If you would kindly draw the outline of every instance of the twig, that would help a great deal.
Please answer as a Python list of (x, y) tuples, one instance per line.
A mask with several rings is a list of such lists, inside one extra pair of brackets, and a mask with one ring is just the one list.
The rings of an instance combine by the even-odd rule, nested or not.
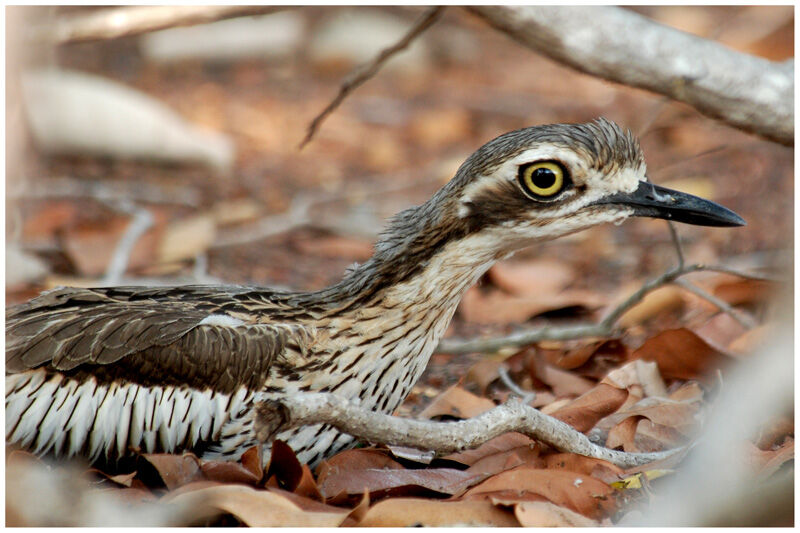
[(101, 283), (107, 285), (113, 285), (118, 284), (126, 270), (134, 247), (140, 238), (152, 225), (154, 220), (152, 215), (147, 209), (136, 207), (128, 201), (124, 202), (119, 202), (117, 206), (119, 210), (133, 214), (133, 219), (126, 229), (116, 246)]
[(694, 284), (684, 279), (679, 279), (672, 282), (676, 285), (715, 305), (719, 310), (728, 314), (743, 326), (748, 329), (752, 329), (758, 325), (753, 319), (735, 309), (729, 304), (723, 300), (711, 294)]
[(127, 6), (95, 10), (87, 14), (61, 16), (49, 24), (43, 24), (31, 28), (30, 35), (31, 39), (61, 44), (84, 41), (111, 39), (139, 34), (167, 28), (200, 24), (235, 17), (269, 13), (285, 8), (277, 6)]
[(493, 6), (471, 6), (467, 8), (497, 29), (530, 48), (577, 70), (615, 82), (652, 91), (690, 105), (705, 115), (785, 145), (794, 145), (794, 70), (792, 61), (778, 63), (732, 50), (718, 43), (664, 26), (626, 9), (598, 6)]
[(498, 368), (498, 375), (505, 386), (515, 394), (519, 396), (524, 404), (528, 404), (533, 401), (536, 397), (535, 391), (525, 391), (514, 382), (511, 378), (505, 365), (501, 364)]
[(638, 466), (669, 457), (682, 452), (683, 448), (651, 453), (627, 453), (592, 444), (586, 436), (560, 420), (544, 414), (515, 398), (476, 417), (456, 422), (437, 422), (406, 419), (372, 411), (329, 393), (301, 393), (276, 402), (263, 402), (256, 405), (255, 431), (260, 441), (269, 442), (277, 431), (299, 426), (322, 423), (332, 425), (344, 432), (364, 440), (390, 445), (411, 447), (426, 450), (435, 450), (437, 454), (443, 455), (477, 447), (491, 439), (508, 432), (517, 431), (548, 444), (560, 450), (609, 461), (624, 468)]
[(357, 68), (343, 81), (336, 96), (323, 111), (314, 118), (307, 129), (307, 134), (299, 146), (301, 150), (313, 137), (321, 124), (329, 114), (335, 110), (351, 92), (375, 75), (382, 66), (394, 55), (408, 47), (411, 42), (439, 19), (445, 7), (431, 7), (422, 16), (410, 29), (400, 41), (380, 52), (372, 61)]
[(682, 244), (676, 228), (672, 221), (666, 221), (668, 226), (673, 243), (675, 247), (678, 260), (678, 268), (681, 269), (685, 266), (685, 257), (683, 251)]
[(692, 264), (679, 268), (674, 268), (643, 284), (640, 288), (609, 312), (603, 320), (596, 324), (588, 324), (560, 327), (546, 327), (523, 331), (508, 335), (493, 338), (464, 340), (460, 339), (442, 339), (436, 349), (438, 353), (460, 354), (478, 352), (494, 352), (507, 347), (519, 347), (546, 340), (571, 340), (592, 337), (609, 337), (618, 333), (615, 328), (616, 323), (625, 312), (643, 300), (645, 296), (656, 289), (668, 284), (689, 273), (706, 271), (726, 273), (739, 276), (746, 279), (773, 280), (773, 278), (738, 271), (730, 268), (713, 265)]

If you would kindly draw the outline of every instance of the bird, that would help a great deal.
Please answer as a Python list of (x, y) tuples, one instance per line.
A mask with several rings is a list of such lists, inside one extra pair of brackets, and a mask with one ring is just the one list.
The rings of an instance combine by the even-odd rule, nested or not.
[[(311, 292), (279, 291), (261, 287), (199, 285), (154, 287), (56, 288), (6, 311), (6, 442), (37, 454), (64, 457), (81, 456), (91, 461), (115, 459), (137, 453), (192, 451), (207, 459), (238, 460), (246, 449), (261, 445), (266, 463), (271, 444), (258, 442), (254, 430), (254, 406), (309, 392), (328, 392), (380, 413), (393, 414), (420, 377), (453, 316), (464, 292), (481, 278), (493, 264), (534, 243), (550, 240), (604, 223), (619, 224), (630, 217), (644, 216), (704, 226), (742, 226), (743, 218), (717, 203), (650, 183), (642, 150), (634, 134), (602, 117), (587, 123), (538, 125), (505, 133), (483, 145), (463, 162), (452, 178), (426, 202), (397, 213), (379, 236), (371, 258), (349, 270), (337, 284)], [(301, 461), (312, 465), (356, 443), (355, 438), (323, 423), (279, 431), (275, 437), (287, 443)]]

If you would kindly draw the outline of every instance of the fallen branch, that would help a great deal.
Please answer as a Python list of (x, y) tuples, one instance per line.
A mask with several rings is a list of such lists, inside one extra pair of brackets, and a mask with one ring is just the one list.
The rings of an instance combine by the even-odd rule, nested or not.
[(607, 80), (645, 89), (691, 105), (703, 114), (785, 145), (794, 145), (794, 75), (793, 62), (777, 63), (732, 50), (720, 44), (664, 26), (626, 9), (612, 7), (524, 6), (472, 6), (467, 8), (497, 29), (530, 48), (572, 68)]
[[(773, 280), (773, 278), (740, 271), (725, 267), (713, 265), (691, 264), (676, 267), (645, 283), (636, 291), (609, 312), (603, 320), (596, 324), (587, 324), (558, 327), (549, 326), (486, 339), (442, 339), (436, 349), (436, 353), (461, 354), (480, 352), (492, 353), (508, 347), (520, 347), (545, 340), (558, 341), (571, 340), (594, 337), (611, 337), (621, 333), (615, 325), (625, 312), (640, 302), (651, 292), (661, 287), (674, 282), (684, 275), (696, 272), (718, 272), (735, 275), (746, 279)], [(717, 298), (710, 302), (721, 308)]]
[(234, 17), (270, 13), (284, 8), (277, 6), (127, 6), (95, 10), (81, 14), (60, 16), (50, 23), (36, 26), (31, 29), (31, 39), (50, 42), (55, 44), (119, 38), (174, 27), (201, 24)]
[(261, 442), (269, 442), (278, 431), (297, 426), (324, 423), (361, 439), (383, 444), (411, 447), (424, 450), (434, 450), (439, 456), (477, 447), (493, 438), (512, 431), (520, 432), (563, 451), (608, 461), (624, 468), (638, 466), (676, 455), (686, 449), (680, 448), (662, 452), (642, 453), (630, 453), (609, 449), (592, 443), (586, 436), (560, 420), (544, 414), (515, 398), (478, 416), (458, 422), (437, 422), (406, 419), (372, 411), (331, 394), (321, 393), (301, 393), (276, 402), (263, 402), (256, 405), (255, 431)]
[(339, 106), (348, 95), (365, 82), (373, 77), (384, 64), (394, 55), (408, 47), (412, 41), (438, 20), (444, 9), (443, 7), (434, 7), (427, 10), (423, 15), (398, 42), (380, 52), (372, 61), (357, 68), (343, 81), (336, 96), (321, 113), (316, 116), (309, 125), (306, 136), (299, 146), (300, 150), (312, 139), (322, 122)]

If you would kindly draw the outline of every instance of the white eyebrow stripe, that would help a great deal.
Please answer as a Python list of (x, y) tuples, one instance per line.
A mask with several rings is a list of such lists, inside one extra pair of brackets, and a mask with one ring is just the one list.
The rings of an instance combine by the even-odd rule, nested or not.
[(234, 327), (244, 325), (245, 322), (237, 318), (224, 314), (211, 314), (202, 320), (198, 325), (208, 325), (219, 326)]

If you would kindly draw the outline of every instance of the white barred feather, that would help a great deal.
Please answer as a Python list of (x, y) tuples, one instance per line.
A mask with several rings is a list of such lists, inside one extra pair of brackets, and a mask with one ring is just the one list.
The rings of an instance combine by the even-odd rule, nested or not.
[(52, 453), (69, 456), (85, 453), (92, 461), (100, 457), (123, 456), (129, 448), (137, 448), (144, 452), (177, 451), (195, 446), (199, 441), (218, 440), (232, 413), (245, 412), (247, 403), (252, 395), (243, 387), (229, 399), (227, 395), (209, 390), (202, 391), (183, 387), (148, 387), (117, 382), (98, 386), (93, 378), (79, 384), (59, 373), (47, 377), (43, 369), (6, 376), (6, 440), (32, 449), (37, 454)]

